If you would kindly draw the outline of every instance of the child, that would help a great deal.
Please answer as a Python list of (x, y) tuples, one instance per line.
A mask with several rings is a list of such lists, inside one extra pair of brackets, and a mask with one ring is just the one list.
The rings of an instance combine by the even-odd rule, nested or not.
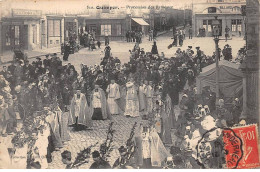
[(101, 43), (99, 39), (97, 42), (97, 44), (99, 49), (100, 49)]
[(66, 150), (65, 151), (61, 153), (62, 161), (66, 166), (66, 169), (71, 169), (72, 164), (71, 159), (71, 152)]

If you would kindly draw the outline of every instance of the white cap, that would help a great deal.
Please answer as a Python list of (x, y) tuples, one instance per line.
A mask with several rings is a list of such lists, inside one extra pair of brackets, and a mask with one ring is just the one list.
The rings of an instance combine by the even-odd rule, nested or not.
[(190, 126), (186, 126), (187, 131), (189, 129), (190, 131), (191, 127)]
[(167, 161), (173, 161), (173, 158), (171, 157), (167, 157)]
[(185, 94), (181, 97), (188, 97), (187, 94)]

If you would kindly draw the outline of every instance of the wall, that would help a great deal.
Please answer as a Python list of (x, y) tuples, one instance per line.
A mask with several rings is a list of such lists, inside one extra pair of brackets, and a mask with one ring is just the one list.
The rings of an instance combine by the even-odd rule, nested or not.
[(1, 22), (2, 18), (2, 1), (0, 1), (0, 65), (2, 62), (2, 56), (3, 52), (2, 47), (2, 20)]

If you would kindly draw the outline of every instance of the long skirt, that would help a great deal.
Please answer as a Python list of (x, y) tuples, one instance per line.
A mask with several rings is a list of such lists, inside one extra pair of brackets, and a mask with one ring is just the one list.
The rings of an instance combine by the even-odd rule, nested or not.
[(103, 120), (102, 113), (102, 109), (100, 108), (94, 108), (94, 112), (92, 118), (92, 120)]
[(126, 107), (124, 115), (126, 116), (137, 117), (139, 116), (139, 101), (137, 100), (128, 100), (130, 99), (126, 100)]
[(69, 54), (69, 52), (65, 52), (63, 56), (63, 60), (66, 60), (64, 61), (68, 60)]
[(124, 114), (126, 105), (126, 89), (124, 87), (120, 86), (120, 93), (121, 97), (120, 98), (117, 102), (120, 109), (119, 108), (120, 114)]
[(107, 101), (109, 108), (111, 114), (119, 114), (119, 107), (115, 99), (116, 98), (110, 98), (108, 97)]
[(153, 99), (151, 98), (147, 98), (146, 100), (147, 104), (147, 107), (146, 114), (150, 117), (154, 116), (152, 115), (153, 107)]

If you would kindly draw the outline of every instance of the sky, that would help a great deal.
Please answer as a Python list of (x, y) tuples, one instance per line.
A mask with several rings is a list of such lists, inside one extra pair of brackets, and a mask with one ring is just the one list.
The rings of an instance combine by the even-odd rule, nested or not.
[[(173, 6), (176, 8), (182, 8), (186, 6), (184, 5), (191, 5), (192, 0), (1, 0), (0, 1), (10, 1), (17, 2), (17, 4), (18, 4), (22, 3), (27, 4), (30, 2), (30, 4), (39, 4), (36, 6), (43, 4), (53, 4), (54, 6), (58, 4), (60, 5), (60, 7), (69, 5), (73, 5), (71, 7), (78, 5), (84, 5), (96, 3), (108, 3), (114, 5), (120, 5), (124, 4), (133, 5), (166, 5)], [(195, 3), (196, 2), (203, 1), (207, 1), (205, 0), (193, 0)]]

